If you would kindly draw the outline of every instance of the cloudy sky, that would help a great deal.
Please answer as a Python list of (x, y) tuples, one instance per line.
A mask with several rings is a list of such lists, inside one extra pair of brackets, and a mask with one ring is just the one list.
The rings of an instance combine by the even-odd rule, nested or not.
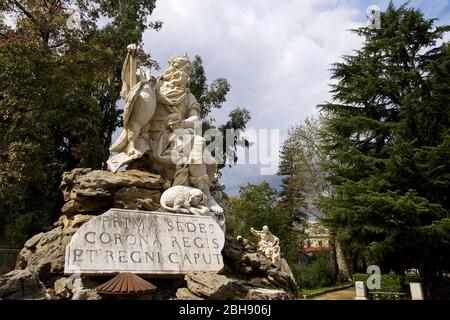
[[(149, 31), (144, 34), (144, 48), (165, 69), (168, 57), (186, 52), (191, 58), (198, 53), (203, 59), (208, 79), (212, 80), (218, 77), (224, 77), (231, 83), (232, 89), (223, 108), (212, 113), (220, 124), (234, 107), (243, 106), (251, 112), (250, 128), (280, 129), (280, 142), (285, 138), (288, 126), (316, 113), (315, 106), (328, 99), (329, 67), (343, 55), (361, 46), (361, 40), (346, 30), (366, 25), (367, 6), (377, 5), (384, 11), (389, 1), (323, 0), (286, 0), (280, 1), (258, 0), (216, 0), (212, 1), (196, 0), (159, 0), (152, 16), (152, 20), (160, 20), (164, 23), (161, 32)], [(239, 186), (248, 182), (253, 183), (268, 181), (276, 188), (281, 178), (274, 175), (261, 175), (260, 165), (241, 165), (223, 170), (223, 180), (227, 187), (226, 192), (231, 195), (237, 195)], [(450, 23), (450, 0), (413, 0), (410, 5), (423, 9), (427, 18), (438, 17), (441, 23)], [(279, 158), (275, 153), (271, 158), (275, 164)], [(398, 5), (404, 2), (394, 1)]]

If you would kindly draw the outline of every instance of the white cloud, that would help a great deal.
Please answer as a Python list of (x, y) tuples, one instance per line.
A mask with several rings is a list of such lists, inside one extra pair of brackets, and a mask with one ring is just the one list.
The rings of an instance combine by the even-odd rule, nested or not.
[[(314, 109), (314, 105), (323, 101), (327, 98), (328, 67), (341, 55), (359, 46), (360, 40), (345, 30), (364, 24), (365, 14), (336, 1), (334, 9), (324, 10), (322, 6), (330, 1), (298, 1), (290, 0), (277, 3), (266, 1), (208, 1), (194, 0), (188, 1), (170, 0), (158, 2), (152, 18), (164, 20), (163, 29), (158, 33), (150, 31), (144, 37), (145, 48), (160, 61), (162, 67), (165, 67), (167, 57), (187, 50), (190, 55), (199, 54), (203, 57), (205, 66), (210, 79), (220, 76), (226, 77), (232, 85), (227, 111), (221, 109), (216, 118), (223, 118), (231, 107), (241, 105), (251, 109), (254, 126), (284, 128), (287, 123), (303, 118)], [(315, 8), (320, 5), (320, 11)]]
[[(232, 89), (228, 96), (228, 100), (223, 109), (214, 111), (213, 115), (219, 123), (225, 121), (229, 112), (236, 106), (243, 106), (250, 110), (252, 119), (248, 125), (253, 128), (281, 129), (283, 136), (290, 124), (300, 121), (316, 112), (315, 106), (329, 99), (328, 86), (330, 74), (328, 70), (331, 64), (339, 60), (342, 55), (347, 54), (361, 46), (362, 40), (347, 30), (365, 25), (366, 21), (366, 7), (371, 4), (377, 4), (384, 10), (388, 1), (376, 1), (364, 3), (352, 0), (284, 0), (279, 2), (255, 0), (217, 0), (213, 1), (195, 0), (159, 0), (151, 19), (164, 21), (161, 32), (147, 31), (144, 36), (144, 48), (159, 62), (163, 70), (167, 65), (167, 57), (187, 51), (191, 57), (198, 53), (203, 59), (207, 75), (210, 80), (220, 77), (226, 77), (232, 85)], [(227, 186), (227, 193), (236, 194), (238, 186), (247, 182), (259, 182), (263, 180), (280, 181), (276, 177), (260, 177), (260, 170), (254, 166), (240, 167), (224, 170), (223, 180)]]
[[(335, 62), (343, 55), (360, 46), (361, 40), (346, 30), (365, 24), (365, 12), (349, 5), (347, 1), (287, 0), (280, 2), (252, 0), (248, 1), (230, 0), (205, 1), (199, 0), (168, 0), (157, 2), (157, 6), (151, 18), (155, 20), (162, 20), (164, 24), (160, 32), (149, 31), (144, 34), (144, 49), (158, 61), (163, 69), (167, 66), (167, 57), (187, 51), (189, 55), (199, 54), (203, 59), (208, 78), (226, 77), (233, 86), (223, 110), (216, 110), (213, 115), (219, 122), (224, 121), (231, 110), (237, 106), (243, 106), (250, 110), (252, 119), (248, 126), (255, 128), (275, 128), (285, 132), (289, 125), (315, 113), (315, 106), (328, 99), (329, 68), (331, 63)], [(236, 194), (237, 186), (249, 182), (259, 182), (265, 180), (280, 181), (276, 178), (262, 177), (257, 167), (247, 171), (244, 165), (230, 170), (224, 170), (223, 178), (229, 193)]]
[[(361, 40), (346, 30), (365, 24), (365, 12), (352, 7), (345, 1), (289, 0), (276, 3), (272, 1), (233, 1), (169, 0), (159, 2), (151, 18), (165, 22), (160, 32), (149, 31), (144, 34), (144, 49), (151, 54), (165, 69), (167, 57), (187, 51), (190, 55), (199, 54), (203, 59), (208, 78), (225, 77), (230, 81), (232, 88), (224, 108), (214, 112), (213, 116), (220, 122), (225, 120), (229, 112), (236, 106), (243, 106), (250, 110), (252, 119), (248, 126), (255, 128), (279, 129), (284, 134), (289, 125), (315, 113), (315, 106), (328, 99), (329, 68), (331, 63), (336, 62), (340, 56), (360, 46)], [(267, 176), (261, 176), (258, 166), (245, 167), (241, 166), (223, 171), (223, 178), (229, 193), (236, 194), (238, 186), (247, 182), (257, 183), (267, 179), (278, 183), (278, 178)]]

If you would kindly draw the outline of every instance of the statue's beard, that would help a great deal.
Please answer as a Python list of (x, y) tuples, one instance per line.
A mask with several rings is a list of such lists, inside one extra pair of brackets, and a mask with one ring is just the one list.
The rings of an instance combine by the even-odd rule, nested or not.
[(188, 81), (186, 77), (180, 76), (176, 77), (174, 72), (170, 74), (166, 73), (163, 78), (163, 84), (160, 88), (160, 94), (165, 97), (161, 100), (168, 105), (176, 105), (180, 103), (186, 96), (189, 91), (186, 86)]
[(187, 84), (189, 79), (189, 75), (187, 75), (178, 70), (174, 71), (168, 72), (164, 75), (163, 79), (167, 84), (170, 87), (176, 89), (183, 89), (185, 88)]
[(169, 86), (175, 89), (184, 89), (186, 86), (189, 80), (181, 78), (175, 78), (177, 79), (172, 79), (168, 81)]

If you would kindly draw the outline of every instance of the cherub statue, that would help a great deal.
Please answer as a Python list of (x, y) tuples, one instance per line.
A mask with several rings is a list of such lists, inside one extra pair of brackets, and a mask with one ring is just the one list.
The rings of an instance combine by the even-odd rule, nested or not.
[(273, 235), (270, 231), (268, 226), (263, 226), (261, 231), (251, 228), (250, 230), (252, 234), (260, 238), (258, 245), (258, 251), (263, 252), (267, 258), (271, 259), (273, 264), (280, 268), (281, 264), (280, 242), (279, 238)]

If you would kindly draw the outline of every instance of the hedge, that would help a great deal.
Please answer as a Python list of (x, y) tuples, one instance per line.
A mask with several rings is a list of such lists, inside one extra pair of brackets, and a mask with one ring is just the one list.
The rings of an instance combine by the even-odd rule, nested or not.
[[(379, 292), (402, 293), (407, 293), (407, 290), (404, 276), (393, 274), (381, 274), (381, 279), (380, 283), (381, 287), (376, 289), (370, 289), (366, 286), (369, 296), (373, 296), (372, 292)], [(353, 278), (355, 282), (358, 281), (363, 281), (365, 284), (367, 280), (371, 275), (369, 274), (353, 274)], [(380, 295), (385, 299), (395, 299), (395, 295)]]

